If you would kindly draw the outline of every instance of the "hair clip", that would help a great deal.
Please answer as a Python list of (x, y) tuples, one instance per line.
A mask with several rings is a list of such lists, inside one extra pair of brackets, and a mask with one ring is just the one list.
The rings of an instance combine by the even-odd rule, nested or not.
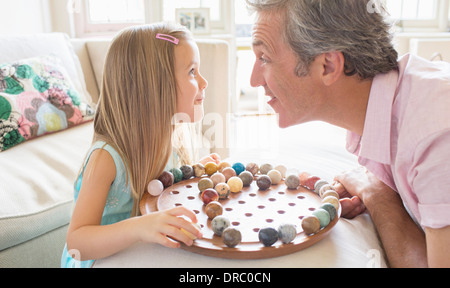
[(176, 45), (180, 44), (179, 43), (179, 39), (176, 38), (170, 35), (164, 34), (160, 34), (159, 32), (156, 36), (157, 39), (159, 39), (167, 41), (172, 43)]

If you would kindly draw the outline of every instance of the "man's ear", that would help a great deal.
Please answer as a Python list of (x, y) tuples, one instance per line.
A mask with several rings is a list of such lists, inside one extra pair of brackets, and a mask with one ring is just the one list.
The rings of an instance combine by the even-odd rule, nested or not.
[(321, 59), (323, 67), (322, 80), (326, 86), (330, 86), (335, 83), (344, 72), (344, 64), (345, 60), (344, 56), (342, 52), (335, 51), (331, 52), (325, 53), (321, 55), (322, 59)]

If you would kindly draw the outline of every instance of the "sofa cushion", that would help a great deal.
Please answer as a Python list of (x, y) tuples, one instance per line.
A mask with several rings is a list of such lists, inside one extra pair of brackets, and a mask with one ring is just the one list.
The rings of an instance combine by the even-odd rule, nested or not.
[(92, 120), (95, 111), (80, 98), (80, 94), (75, 88), (68, 74), (56, 56), (46, 56), (26, 59), (6, 64), (0, 64), (0, 151), (6, 150), (20, 143), (46, 134), (60, 131), (83, 123)]
[(93, 124), (91, 122), (57, 133), (26, 142), (14, 148), (0, 153), (0, 202), (3, 206), (0, 210), (0, 250), (22, 243), (65, 225), (69, 224), (73, 200), (73, 185), (87, 152), (92, 142), (93, 132)]
[(61, 60), (63, 65), (67, 71), (77, 91), (81, 93), (81, 98), (92, 106), (92, 99), (86, 88), (86, 84), (80, 62), (72, 47), (69, 37), (63, 33), (36, 33), (38, 34), (22, 35), (4, 35), (0, 36), (0, 63), (9, 63), (23, 59), (52, 54), (56, 55)]

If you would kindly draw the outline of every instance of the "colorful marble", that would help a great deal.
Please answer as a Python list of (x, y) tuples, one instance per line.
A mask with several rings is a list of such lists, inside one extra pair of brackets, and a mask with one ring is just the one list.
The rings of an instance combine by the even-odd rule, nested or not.
[(227, 183), (230, 188), (231, 193), (236, 193), (240, 192), (243, 188), (243, 182), (240, 177), (235, 176), (233, 177), (231, 177), (227, 182)]
[(225, 183), (220, 183), (215, 186), (215, 190), (218, 192), (220, 201), (221, 200), (224, 200), (228, 198), (231, 192), (229, 185)]
[(228, 247), (231, 248), (235, 248), (242, 240), (242, 235), (240, 231), (235, 228), (230, 227), (226, 229), (225, 229), (222, 234), (223, 243)]
[(246, 171), (249, 171), (254, 176), (259, 172), (259, 168), (258, 164), (254, 163), (248, 163), (246, 166)]
[(279, 170), (273, 169), (274, 170), (270, 170), (267, 175), (270, 177), (272, 184), (273, 185), (277, 185), (281, 182), (282, 178), (282, 175)]
[(305, 234), (307, 235), (311, 235), (315, 234), (320, 231), (321, 226), (320, 224), (320, 220), (315, 216), (308, 216), (302, 219), (302, 229), (303, 229)]
[(314, 192), (319, 195), (320, 195), (320, 190), (322, 186), (329, 184), (329, 182), (325, 180), (322, 179), (316, 182), (314, 188)]
[(224, 230), (230, 226), (230, 222), (229, 219), (223, 216), (216, 216), (211, 222), (211, 228), (216, 235), (218, 236), (222, 236)]
[(278, 232), (276, 229), (272, 228), (264, 228), (259, 231), (258, 236), (259, 240), (265, 247), (269, 247), (276, 243), (278, 240)]
[(307, 188), (312, 191), (314, 190), (315, 184), (318, 181), (322, 179), (318, 176), (312, 175), (308, 177), (307, 177), (304, 183), (301, 183), (301, 185)]
[(320, 209), (316, 209), (312, 214), (312, 215), (317, 217), (319, 219), (320, 223), (320, 227), (323, 228), (324, 228), (329, 225), (330, 221), (330, 215), (326, 210), (322, 209), (318, 208)]
[(324, 198), (331, 196), (337, 198), (335, 199), (340, 199), (340, 197), (338, 193), (336, 191), (332, 190), (330, 190), (326, 191), (326, 192), (322, 194), (322, 199), (326, 199)]
[(169, 170), (173, 175), (174, 177), (174, 183), (177, 183), (183, 180), (183, 171), (182, 173), (181, 169), (177, 168), (174, 168)]
[(183, 180), (187, 180), (192, 178), (194, 175), (194, 170), (192, 166), (188, 165), (183, 165), (180, 169), (183, 175)]
[(218, 171), (221, 172), (226, 168), (229, 167), (231, 167), (231, 164), (229, 162), (223, 161), (219, 163), (218, 167)]
[(205, 168), (203, 164), (199, 163), (198, 163), (193, 166), (195, 178), (196, 177), (198, 178), (203, 176), (206, 172), (205, 173)]
[(258, 186), (260, 190), (264, 191), (269, 189), (271, 187), (272, 183), (272, 182), (269, 176), (265, 175), (260, 175), (257, 179), (257, 186)]
[(329, 196), (325, 197), (322, 201), (322, 203), (329, 203), (333, 205), (336, 209), (337, 211), (339, 208), (340, 203), (339, 201), (336, 197), (332, 196)]
[(211, 220), (218, 216), (222, 215), (223, 213), (223, 208), (222, 204), (217, 201), (213, 201), (206, 205), (205, 212), (209, 219)]
[(238, 163), (233, 164), (232, 167), (235, 171), (237, 176), (239, 176), (244, 170), (245, 172), (245, 168), (244, 164), (238, 162)]
[(283, 165), (279, 165), (274, 168), (274, 169), (279, 171), (281, 174), (283, 179), (284, 178), (286, 177), (287, 170), (287, 167), (286, 167)]
[(227, 182), (230, 178), (231, 178), (235, 176), (237, 176), (236, 171), (231, 167), (227, 167), (223, 169), (221, 173), (225, 176)]
[(337, 211), (335, 207), (335, 206), (330, 203), (324, 203), (320, 208), (325, 210), (329, 213), (330, 217), (330, 221), (333, 221), (337, 215)]
[(205, 169), (205, 173), (209, 176), (210, 176), (217, 172), (218, 170), (218, 165), (216, 163), (212, 162), (208, 162), (207, 164), (206, 162)]
[(160, 195), (161, 195), (164, 190), (164, 186), (162, 182), (159, 180), (153, 180), (148, 184), (147, 189), (148, 193), (152, 196), (156, 197)]
[(300, 184), (300, 180), (298, 175), (293, 174), (291, 175), (290, 175), (286, 178), (285, 183), (288, 188), (288, 189), (292, 190), (296, 190)]
[(174, 183), (174, 177), (172, 173), (167, 171), (164, 171), (157, 180), (161, 181), (164, 186), (164, 188), (167, 188), (173, 185)]
[(254, 178), (252, 173), (248, 171), (243, 171), (239, 176), (239, 178), (241, 178), (244, 187), (249, 187), (253, 181), (253, 177)]
[(214, 184), (212, 180), (208, 178), (203, 178), (199, 180), (198, 185), (198, 189), (202, 192), (207, 189), (214, 188)]
[(280, 226), (277, 231), (278, 233), (278, 237), (282, 242), (284, 244), (288, 244), (292, 242), (296, 238), (297, 234), (296, 228), (294, 225), (290, 224), (284, 224)]
[(260, 166), (260, 173), (263, 175), (267, 175), (267, 173), (271, 170), (273, 170), (273, 166), (271, 164), (267, 163), (266, 163)]
[(219, 200), (219, 196), (218, 192), (214, 189), (210, 189), (212, 188), (204, 190), (201, 194), (201, 199), (205, 205), (207, 205), (212, 202), (217, 201)]
[(210, 178), (213, 182), (214, 186), (218, 185), (217, 184), (226, 182), (226, 178), (225, 177), (222, 173), (218, 172), (214, 173)]
[(333, 185), (328, 184), (326, 184), (322, 186), (319, 190), (319, 195), (322, 199), (322, 195), (327, 191), (332, 190), (334, 191), (333, 187), (331, 186)]

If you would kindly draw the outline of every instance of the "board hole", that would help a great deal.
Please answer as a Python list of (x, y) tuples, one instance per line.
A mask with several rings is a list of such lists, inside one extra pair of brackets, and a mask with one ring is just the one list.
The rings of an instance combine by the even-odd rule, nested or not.
[(240, 200), (242, 201), (238, 201), (239, 204), (245, 204), (247, 202)]
[(171, 194), (173, 195), (177, 195), (181, 193), (178, 191), (172, 191)]
[(278, 194), (280, 195), (284, 195), (286, 193), (282, 191), (279, 191)]
[(261, 209), (265, 209), (265, 206), (263, 205), (261, 205), (256, 208), (263, 210)]
[(281, 215), (287, 213), (283, 210), (279, 210), (279, 211), (276, 212)]
[(266, 219), (267, 224), (268, 223), (271, 223), (275, 220), (271, 219)]
[(240, 224), (240, 222), (232, 222), (232, 225), (235, 226), (239, 226)]
[(277, 200), (274, 198), (269, 198), (268, 200), (272, 202), (275, 202)]
[(200, 214), (200, 211), (196, 210), (194, 210), (192, 211), (196, 214)]
[(228, 207), (224, 209), (228, 212), (234, 211), (233, 210), (233, 209), (229, 207)]
[(194, 200), (197, 198), (193, 196), (188, 196), (187, 199), (190, 200)]
[(296, 204), (294, 203), (289, 203), (288, 205), (292, 207), (296, 206)]
[(189, 189), (193, 187), (190, 185), (186, 185), (186, 188), (190, 188)]
[(252, 230), (256, 233), (258, 233), (260, 230), (260, 228), (255, 228)]
[(314, 207), (307, 209), (310, 211), (315, 211), (316, 209), (317, 208), (312, 208)]
[(254, 193), (250, 193), (249, 196), (251, 197), (255, 197), (258, 195)]
[(245, 216), (247, 217), (251, 217), (254, 215), (251, 213), (246, 213)]
[(302, 200), (306, 198), (303, 196), (298, 196), (297, 199), (298, 199)]
[(183, 204), (177, 203), (174, 205), (177, 207), (183, 206)]

